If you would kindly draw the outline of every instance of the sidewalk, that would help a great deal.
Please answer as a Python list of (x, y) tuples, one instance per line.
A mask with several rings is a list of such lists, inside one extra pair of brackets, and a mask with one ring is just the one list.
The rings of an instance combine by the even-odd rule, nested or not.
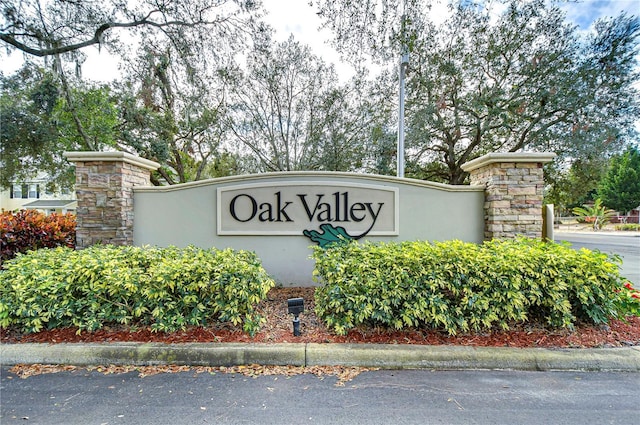
[(490, 369), (549, 371), (555, 370), (574, 371), (613, 371), (640, 372), (640, 346), (618, 348), (564, 349), (448, 346), (391, 345), (375, 344), (319, 344), (315, 343), (259, 344), (207, 343), (173, 344), (143, 343), (65, 344), (3, 344), (0, 349), (0, 363), (4, 366), (20, 364), (117, 365), (158, 365), (169, 364), (199, 366), (229, 366), (254, 364), (269, 365), (316, 366), (355, 366), (388, 369), (430, 369), (445, 370)]
[(595, 235), (608, 235), (617, 236), (636, 237), (640, 237), (640, 231), (627, 231), (615, 230), (613, 226), (609, 225), (598, 231), (593, 230), (592, 226), (584, 224), (563, 224), (559, 225), (554, 225), (554, 233), (573, 233)]
[(554, 234), (570, 234), (593, 235), (602, 235), (626, 237), (640, 237), (640, 231), (622, 231), (602, 230), (598, 231), (581, 229), (563, 229), (565, 230), (554, 229)]

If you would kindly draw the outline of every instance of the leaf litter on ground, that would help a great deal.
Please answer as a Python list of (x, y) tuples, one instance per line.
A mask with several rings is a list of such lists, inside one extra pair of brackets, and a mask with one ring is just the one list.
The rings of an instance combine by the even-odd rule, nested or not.
[(306, 374), (314, 375), (320, 379), (330, 376), (338, 378), (334, 386), (342, 387), (361, 373), (379, 369), (375, 368), (338, 366), (270, 366), (256, 364), (232, 366), (219, 366), (215, 367), (205, 366), (165, 365), (144, 366), (122, 365), (77, 366), (67, 365), (29, 364), (18, 364), (9, 369), (10, 372), (23, 379), (39, 375), (66, 372), (98, 372), (106, 375), (136, 372), (140, 378), (167, 373), (181, 373), (192, 372), (197, 375), (205, 373), (212, 374), (220, 373), (231, 374), (240, 374), (247, 377), (256, 378), (263, 376), (282, 376), (289, 377)]

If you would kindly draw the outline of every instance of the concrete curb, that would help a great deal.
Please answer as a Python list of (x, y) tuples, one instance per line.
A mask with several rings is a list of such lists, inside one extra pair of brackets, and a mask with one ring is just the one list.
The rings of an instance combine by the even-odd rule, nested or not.
[(329, 345), (309, 344), (307, 351), (307, 365), (333, 364), (387, 368), (416, 368), (456, 370), (471, 369), (547, 370), (599, 370), (640, 372), (640, 347), (591, 349), (563, 349), (486, 347), (393, 345), (335, 344)]
[(97, 343), (93, 344), (75, 343), (49, 344), (4, 344), (0, 350), (1, 364), (6, 365), (43, 363), (47, 364), (94, 365), (114, 364), (119, 365), (155, 365), (168, 364), (202, 366), (226, 366), (251, 364), (278, 365), (288, 364), (301, 366), (305, 364), (305, 344), (237, 344), (231, 343), (217, 344), (199, 343), (177, 344), (145, 343), (125, 343)]
[(545, 371), (558, 370), (613, 371), (640, 372), (640, 346), (621, 348), (567, 349), (443, 346), (398, 345), (374, 344), (305, 344), (301, 343), (273, 344), (192, 343), (188, 344), (128, 343), (106, 343), (102, 344), (3, 344), (0, 348), (0, 364), (8, 366), (18, 364), (65, 364), (82, 366), (87, 365), (155, 365), (168, 364), (202, 366), (228, 366), (252, 364), (306, 366), (356, 366), (389, 369), (434, 369), (449, 370), (482, 369), (533, 370)]

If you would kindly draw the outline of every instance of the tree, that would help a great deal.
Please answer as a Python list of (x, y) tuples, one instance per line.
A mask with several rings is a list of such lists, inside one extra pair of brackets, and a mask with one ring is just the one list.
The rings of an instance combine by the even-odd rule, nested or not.
[(613, 19), (603, 20), (595, 25), (595, 33), (586, 37), (580, 35), (575, 27), (567, 23), (563, 11), (544, 0), (507, 0), (496, 2), (452, 1), (451, 15), (444, 23), (437, 25), (428, 18), (429, 2), (393, 0), (363, 3), (343, 1), (316, 0), (316, 4), (326, 26), (334, 31), (336, 47), (357, 57), (367, 53), (381, 62), (397, 56), (404, 49), (411, 51), (407, 88), (407, 162), (410, 173), (456, 184), (465, 183), (467, 176), (461, 168), (462, 164), (485, 153), (527, 150), (549, 150), (557, 152), (560, 160), (603, 155), (619, 150), (632, 137), (634, 121), (640, 112), (637, 82), (637, 44), (640, 33), (640, 20), (636, 17), (623, 14)]
[(320, 58), (312, 54), (308, 46), (302, 45), (291, 37), (283, 43), (273, 43), (268, 34), (263, 34), (261, 38), (256, 38), (254, 50), (249, 54), (246, 72), (237, 71), (236, 80), (229, 84), (231, 113), (229, 123), (235, 137), (259, 162), (261, 171), (324, 170), (354, 170), (363, 168), (370, 142), (373, 123), (388, 109), (383, 106), (384, 96), (373, 86), (356, 79), (340, 86), (334, 68), (328, 65)]
[(65, 98), (59, 98), (54, 111), (53, 118), (57, 125), (58, 137), (66, 141), (69, 146), (76, 150), (101, 150), (107, 147), (115, 146), (117, 137), (116, 128), (118, 124), (118, 114), (111, 90), (107, 85), (72, 88), (71, 93), (75, 103), (73, 112), (69, 107)]
[(378, 82), (365, 81), (361, 76), (356, 76), (349, 81), (334, 88), (322, 96), (320, 108), (318, 112), (320, 125), (315, 128), (312, 151), (315, 161), (307, 165), (309, 169), (332, 171), (364, 171), (389, 174), (385, 168), (385, 159), (386, 135), (382, 129), (393, 112), (388, 101), (390, 89), (384, 83), (384, 77)]
[(291, 36), (286, 42), (274, 44), (268, 34), (263, 38), (256, 38), (254, 47), (248, 56), (246, 74), (239, 70), (236, 81), (231, 90), (230, 101), (234, 119), (229, 122), (235, 137), (256, 156), (264, 171), (288, 171), (304, 169), (313, 161), (313, 140), (316, 136), (322, 117), (320, 113), (322, 97), (335, 86), (337, 79), (334, 69), (326, 65), (319, 57), (312, 55), (309, 48), (298, 43)]
[[(62, 187), (69, 188), (74, 182), (72, 169), (62, 156), (63, 151), (76, 150), (93, 150), (115, 145), (113, 128), (117, 121), (117, 115), (107, 88), (98, 86), (75, 87), (71, 89), (77, 99), (79, 113), (71, 114), (60, 94), (61, 89), (59, 81), (54, 74), (28, 63), (14, 75), (0, 78), (0, 161), (2, 172), (0, 176), (0, 186), (7, 187), (14, 181), (28, 179), (43, 173), (47, 174), (49, 188)], [(78, 124), (85, 133), (81, 136), (78, 131)]]
[(637, 18), (622, 16), (597, 26), (598, 33), (586, 44), (580, 42), (574, 28), (566, 23), (562, 12), (540, 0), (524, 2), (511, 1), (505, 11), (494, 22), (487, 9), (461, 4), (456, 7), (451, 18), (434, 32), (424, 32), (416, 42), (408, 90), (407, 115), (409, 123), (408, 145), (412, 148), (413, 159), (427, 165), (436, 162), (444, 165), (440, 178), (452, 184), (462, 184), (467, 177), (460, 166), (466, 162), (488, 152), (514, 152), (522, 150), (549, 150), (557, 152), (562, 158), (597, 156), (621, 147), (632, 130), (639, 108), (637, 91), (632, 85), (638, 79), (633, 64), (640, 24)]
[(623, 154), (614, 156), (611, 160), (607, 173), (601, 181), (598, 187), (598, 194), (602, 199), (603, 203), (614, 210), (625, 213), (640, 206), (640, 153), (637, 147), (629, 147)]
[[(224, 70), (214, 69), (209, 71), (203, 64), (193, 60), (179, 60), (179, 54), (171, 44), (157, 44), (153, 46), (148, 46), (128, 68), (126, 80), (119, 85), (121, 121), (118, 128), (120, 133), (119, 149), (159, 162), (162, 166), (151, 180), (156, 184), (160, 184), (160, 179), (169, 184), (182, 183), (206, 178), (225, 173), (220, 166), (237, 164), (221, 147), (227, 136), (226, 119), (226, 109), (224, 98)], [(218, 164), (212, 168), (212, 163)]]
[[(22, 69), (12, 77), (2, 76), (0, 83), (0, 148), (0, 187), (8, 188), (15, 180), (22, 180), (28, 177), (33, 177), (39, 169), (55, 171), (56, 167), (51, 164), (55, 162), (55, 154), (49, 150), (50, 144), (57, 142), (56, 135), (56, 129), (51, 119), (58, 95), (58, 87), (52, 77), (33, 67)], [(38, 155), (44, 151), (48, 155)]]
[(334, 35), (333, 44), (346, 60), (354, 64), (360, 63), (364, 58), (369, 57), (380, 63), (384, 63), (393, 58), (397, 58), (404, 49), (413, 50), (412, 41), (415, 37), (416, 28), (412, 24), (421, 16), (426, 16), (431, 7), (431, 1), (419, 0), (386, 0), (361, 2), (345, 0), (314, 0), (309, 3), (317, 7), (317, 13), (324, 21), (323, 27), (332, 31)]
[(251, 0), (195, 0), (181, 1), (151, 0), (125, 1), (121, 0), (85, 1), (0, 0), (0, 39), (10, 48), (19, 50), (29, 55), (40, 57), (77, 53), (90, 46), (113, 48), (119, 45), (116, 29), (133, 30), (161, 33), (183, 48), (189, 50), (189, 44), (217, 38), (227, 38), (249, 26), (253, 13), (257, 14), (259, 3)]
[(594, 202), (598, 197), (597, 190), (598, 184), (604, 176), (606, 172), (608, 161), (607, 157), (585, 157), (573, 160), (569, 167), (563, 166), (563, 163), (553, 162), (545, 165), (545, 181), (547, 188), (545, 195), (545, 202), (555, 205), (554, 211), (561, 215), (568, 215), (574, 207), (578, 207), (588, 203)]
[[(63, 99), (60, 104), (64, 106), (65, 114), (75, 128), (74, 132), (84, 141), (75, 148), (83, 150), (99, 150), (106, 142), (95, 143), (84, 124), (82, 99), (77, 99), (73, 88), (81, 85), (81, 66), (85, 58), (84, 51), (92, 45), (126, 57), (125, 63), (131, 63), (129, 47), (139, 46), (139, 52), (171, 52), (162, 57), (183, 63), (187, 81), (205, 67), (228, 60), (236, 54), (247, 35), (259, 29), (261, 25), (256, 19), (261, 15), (260, 3), (252, 0), (194, 0), (182, 1), (148, 0), (126, 1), (122, 0), (88, 1), (0, 0), (0, 40), (7, 51), (17, 50), (23, 52), (30, 62), (44, 57), (44, 68), (53, 68), (57, 86), (56, 95)], [(207, 165), (198, 159), (183, 157), (184, 161), (175, 159), (182, 155), (180, 149), (173, 149), (174, 169), (165, 173), (165, 180), (171, 181), (173, 172), (177, 173), (179, 182), (199, 177)], [(171, 139), (171, 114), (168, 108), (161, 118), (157, 113), (154, 118), (157, 124), (163, 119), (162, 132), (165, 140)], [(202, 118), (217, 113), (207, 106), (195, 124), (185, 131), (193, 131), (194, 137), (205, 132), (202, 128), (206, 125)], [(32, 138), (23, 138), (21, 144), (32, 144), (21, 148), (36, 155), (50, 155), (37, 148), (41, 142)], [(162, 88), (169, 90), (176, 81), (161, 81)], [(130, 120), (120, 128), (134, 134)], [(153, 76), (157, 79), (170, 74), (156, 72)], [(166, 92), (165, 101), (173, 101), (171, 92)], [(4, 169), (7, 179), (11, 179), (10, 170)], [(62, 152), (52, 152), (58, 158)], [(125, 30), (128, 37), (120, 37)], [(134, 41), (127, 45), (124, 39)], [(15, 163), (20, 158), (12, 158)]]

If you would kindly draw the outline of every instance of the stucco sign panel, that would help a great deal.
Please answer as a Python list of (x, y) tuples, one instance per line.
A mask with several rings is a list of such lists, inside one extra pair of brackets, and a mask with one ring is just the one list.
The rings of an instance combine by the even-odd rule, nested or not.
[(370, 235), (398, 235), (399, 230), (398, 209), (398, 189), (386, 186), (329, 182), (313, 182), (302, 181), (281, 183), (277, 185), (270, 183), (236, 185), (217, 188), (217, 235), (301, 235), (303, 231), (317, 228), (328, 224), (334, 227), (342, 227), (354, 238)]

